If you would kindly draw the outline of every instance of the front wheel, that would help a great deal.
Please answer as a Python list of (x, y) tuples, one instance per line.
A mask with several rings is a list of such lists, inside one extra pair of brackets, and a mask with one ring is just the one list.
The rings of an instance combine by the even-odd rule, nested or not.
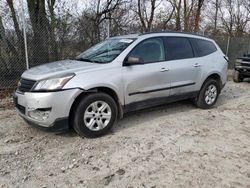
[(73, 127), (76, 132), (81, 136), (89, 137), (93, 137), (92, 138), (101, 136), (105, 134), (110, 130), (117, 118), (117, 106), (113, 98), (110, 96), (104, 93), (92, 93), (83, 97), (82, 99), (77, 106), (73, 114)]
[(208, 109), (212, 107), (216, 102), (219, 94), (220, 93), (219, 86), (219, 82), (213, 79), (208, 79), (203, 85), (200, 91), (198, 96), (194, 101), (195, 105), (200, 108), (204, 109)]

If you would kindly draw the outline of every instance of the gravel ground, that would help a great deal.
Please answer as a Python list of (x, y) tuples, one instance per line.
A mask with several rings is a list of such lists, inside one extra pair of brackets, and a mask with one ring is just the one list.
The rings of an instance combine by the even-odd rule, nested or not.
[(202, 110), (195, 107), (188, 101), (174, 103), (126, 115), (126, 117), (118, 122), (109, 135), (96, 139), (81, 138), (72, 132), (57, 135), (41, 131), (27, 125), (16, 113), (10, 105), (10, 99), (2, 100), (0, 104), (0, 187), (105, 187), (206, 187), (239, 187), (250, 188), (250, 83), (245, 82), (237, 84), (230, 81), (224, 89), (215, 108), (208, 110)]

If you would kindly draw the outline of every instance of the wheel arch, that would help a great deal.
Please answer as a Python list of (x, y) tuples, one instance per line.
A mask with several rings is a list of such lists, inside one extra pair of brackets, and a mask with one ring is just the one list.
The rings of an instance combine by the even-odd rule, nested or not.
[(84, 96), (90, 93), (94, 93), (101, 92), (105, 93), (109, 95), (114, 99), (117, 106), (118, 112), (118, 117), (120, 120), (123, 116), (123, 109), (120, 101), (119, 100), (117, 93), (112, 89), (108, 87), (96, 87), (87, 90), (83, 90), (75, 99), (72, 105), (71, 106), (69, 114), (69, 124), (71, 128), (72, 126), (71, 127), (72, 121), (72, 117), (77, 105)]
[(222, 83), (222, 79), (219, 73), (212, 73), (204, 80), (200, 89), (201, 89), (208, 79), (213, 79), (217, 81), (218, 81), (220, 89), (219, 87), (219, 90), (220, 92), (223, 86)]

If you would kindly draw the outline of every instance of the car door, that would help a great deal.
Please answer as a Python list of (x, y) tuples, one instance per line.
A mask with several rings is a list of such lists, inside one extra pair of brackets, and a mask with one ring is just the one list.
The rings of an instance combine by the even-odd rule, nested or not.
[(171, 85), (170, 96), (175, 95), (188, 94), (196, 91), (200, 76), (201, 72), (201, 63), (200, 63), (198, 58), (195, 58), (194, 52), (190, 42), (188, 38), (182, 37), (165, 37), (164, 39), (165, 43), (166, 57), (168, 61), (169, 74), (171, 81)]
[(146, 39), (138, 44), (136, 47), (131, 50), (127, 57), (138, 57), (144, 61), (140, 64), (126, 66), (125, 64), (122, 69), (124, 87), (124, 94), (125, 104), (128, 104), (146, 100), (151, 99), (169, 96), (170, 90), (170, 78), (168, 74), (168, 69), (166, 66), (164, 45), (163, 38), (159, 37), (152, 38)]

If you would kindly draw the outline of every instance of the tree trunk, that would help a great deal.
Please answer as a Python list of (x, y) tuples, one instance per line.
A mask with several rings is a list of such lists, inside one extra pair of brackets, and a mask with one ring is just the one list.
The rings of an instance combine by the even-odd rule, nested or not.
[(156, 5), (155, 6), (156, 0), (151, 0), (151, 10), (150, 17), (148, 21), (147, 27), (147, 31), (151, 31), (152, 27), (152, 23), (154, 18), (154, 16)]
[(215, 12), (214, 21), (214, 25), (213, 34), (216, 35), (217, 33), (217, 28), (218, 14), (219, 4), (219, 0), (216, 0), (215, 5)]
[(50, 44), (50, 49), (51, 47), (50, 54), (50, 59), (53, 61), (59, 60), (58, 46), (58, 42), (57, 42), (55, 33), (56, 23), (55, 13), (54, 10), (55, 0), (48, 0), (48, 4), (50, 15), (51, 22), (50, 22), (49, 26), (50, 42), (49, 40)]
[(198, 32), (199, 31), (200, 17), (201, 13), (201, 9), (203, 5), (204, 0), (199, 0), (198, 3), (197, 10), (195, 16), (195, 21), (194, 32)]
[(8, 44), (6, 40), (5, 31), (5, 29), (2, 22), (2, 18), (0, 14), (0, 65), (3, 69), (5, 71), (6, 68), (6, 72), (2, 72), (0, 73), (3, 75), (11, 73), (11, 68), (12, 66), (10, 62), (9, 63), (9, 58), (10, 50), (8, 46)]
[(177, 12), (176, 13), (176, 29), (177, 31), (181, 31), (181, 14), (180, 16), (181, 12), (181, 4), (182, 0), (179, 0), (178, 3), (177, 7), (176, 8)]
[(141, 24), (143, 32), (144, 31), (148, 30), (147, 29), (144, 17), (144, 10), (140, 9), (143, 8), (141, 7), (145, 5), (142, 5), (142, 1), (140, 0), (138, 0), (138, 14)]
[(49, 61), (49, 56), (48, 45), (49, 47), (48, 39), (49, 35), (48, 34), (48, 21), (46, 15), (45, 4), (45, 0), (27, 0), (29, 13), (32, 27), (34, 36), (33, 39), (32, 43), (33, 47), (32, 60), (33, 65), (37, 65), (50, 62)]
[[(19, 24), (17, 20), (16, 12), (13, 5), (13, 0), (7, 0), (7, 2), (11, 12), (11, 15), (14, 25), (15, 32), (18, 40), (18, 50), (17, 52), (15, 48), (15, 53), (19, 54), (14, 58), (17, 58), (15, 62), (17, 68), (25, 70), (25, 55), (24, 40), (22, 32), (19, 27)], [(11, 45), (13, 44), (8, 44)]]
[(184, 31), (188, 31), (189, 30), (188, 28), (189, 22), (188, 24), (189, 20), (189, 17), (187, 16), (188, 14), (188, 9), (187, 0), (184, 0), (184, 8), (183, 6), (184, 10)]

